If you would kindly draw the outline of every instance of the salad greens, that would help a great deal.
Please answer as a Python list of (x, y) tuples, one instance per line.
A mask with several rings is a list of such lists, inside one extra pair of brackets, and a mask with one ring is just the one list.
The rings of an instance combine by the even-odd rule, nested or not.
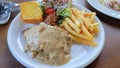
[[(69, 8), (72, 7), (72, 1), (70, 0), (59, 0), (61, 1), (53, 0), (45, 0), (47, 1), (42, 0), (44, 1), (40, 2), (40, 6), (43, 12), (43, 16), (46, 21), (44, 22), (48, 22), (52, 23), (54, 22), (53, 21), (51, 22), (51, 19), (55, 20), (57, 20), (53, 23), (56, 23), (58, 25), (62, 24), (63, 20), (67, 17), (70, 17), (71, 15), (71, 10), (70, 12)], [(54, 14), (53, 12), (54, 9)], [(52, 15), (53, 13), (54, 15)], [(52, 16), (56, 16), (54, 17)], [(56, 19), (54, 18), (56, 17)], [(49, 13), (49, 14), (48, 15), (48, 13)], [(48, 18), (49, 18), (49, 19), (48, 20)]]
[(67, 8), (64, 9), (60, 12), (58, 14), (58, 18), (57, 23), (58, 25), (62, 24), (63, 20), (67, 17), (70, 17), (71, 15), (71, 13), (69, 9)]

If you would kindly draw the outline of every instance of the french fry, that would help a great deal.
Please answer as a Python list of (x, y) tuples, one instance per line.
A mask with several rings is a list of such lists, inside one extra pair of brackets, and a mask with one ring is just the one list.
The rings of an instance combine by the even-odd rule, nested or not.
[[(80, 19), (82, 19), (84, 21), (81, 24), (82, 25), (82, 31), (83, 31), (83, 33), (85, 33), (87, 36), (92, 37), (92, 35), (87, 31), (90, 30), (90, 29), (93, 30), (93, 28), (90, 22), (90, 24), (88, 20), (85, 19), (85, 17), (83, 17), (82, 15), (80, 15), (80, 13), (78, 9), (76, 9), (76, 12), (73, 10), (74, 14), (76, 14), (77, 17)], [(86, 27), (84, 26), (85, 23)], [(77, 14), (76, 13), (77, 13)], [(88, 29), (88, 30), (87, 30)]]
[(93, 26), (94, 27), (98, 27), (99, 24), (98, 23), (94, 23)]
[(78, 15), (80, 15), (74, 11), (72, 7), (71, 11), (72, 9), (72, 12), (75, 16), (79, 22), (81, 24), (83, 21), (81, 18), (80, 19)]
[(71, 14), (71, 19), (79, 28), (80, 26), (80, 24), (76, 17), (75, 18), (74, 14)]
[(74, 40), (73, 41), (83, 44), (84, 44), (95, 47), (96, 45), (97, 47), (97, 43), (94, 42), (94, 36), (97, 35), (95, 34), (99, 32), (99, 27), (98, 29), (99, 24), (94, 22), (96, 21), (94, 19), (96, 15), (96, 13), (92, 12), (86, 12), (85, 10), (81, 10), (81, 11), (75, 8), (70, 8), (71, 12), (72, 13), (70, 18), (65, 18), (65, 19), (62, 24), (62, 27), (70, 33), (70, 35), (69, 33), (70, 37)]
[(99, 27), (98, 29), (99, 24), (98, 23), (94, 23), (93, 25), (95, 33), (98, 32), (99, 32)]
[(91, 18), (91, 21), (95, 21), (94, 20), (96, 13), (94, 11)]
[(69, 18), (65, 18), (66, 21), (70, 26), (72, 28), (78, 33), (80, 33), (81, 29), (78, 28), (80, 27), (76, 27), (78, 26), (74, 24)]
[(67, 23), (68, 22), (64, 21), (63, 24), (66, 30), (70, 33), (80, 38), (88, 40), (93, 40), (93, 39), (86, 36), (82, 34), (79, 34), (71, 29)]
[(88, 33), (88, 31), (84, 25), (82, 23), (81, 26), (82, 24), (81, 28), (84, 34), (89, 37), (93, 39), (94, 39), (90, 33), (89, 31)]
[(82, 15), (80, 15), (80, 11), (77, 9), (76, 11), (78, 12), (75, 12), (79, 14), (77, 16), (83, 20), (83, 24), (85, 25), (87, 29), (89, 29), (91, 25), (89, 24), (91, 23), (87, 23), (90, 21), (87, 21), (85, 17)]
[[(72, 7), (72, 11), (76, 17), (77, 17), (79, 21), (82, 21), (79, 23), (83, 23), (83, 25), (85, 21), (84, 20), (84, 16), (83, 18), (81, 14), (77, 9), (73, 8)], [(89, 29), (89, 24), (86, 24), (85, 22), (86, 27)]]
[(85, 13), (84, 16), (86, 18), (91, 18), (93, 15), (93, 13)]
[(73, 41), (83, 44), (89, 45), (94, 47), (97, 46), (97, 43), (96, 43), (92, 41), (85, 40), (80, 38), (78, 38), (70, 34), (70, 36), (73, 40)]

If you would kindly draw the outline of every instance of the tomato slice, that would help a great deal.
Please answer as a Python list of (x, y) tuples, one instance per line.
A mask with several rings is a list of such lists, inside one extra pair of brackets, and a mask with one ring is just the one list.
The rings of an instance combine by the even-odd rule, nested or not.
[(45, 13), (49, 15), (54, 13), (55, 12), (53, 8), (47, 8), (45, 11)]

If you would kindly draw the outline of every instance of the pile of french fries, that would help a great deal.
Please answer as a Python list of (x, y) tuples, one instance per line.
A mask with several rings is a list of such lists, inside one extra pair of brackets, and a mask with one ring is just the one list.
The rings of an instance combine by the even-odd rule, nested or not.
[(65, 18), (65, 20), (63, 22), (61, 27), (62, 27), (70, 33), (70, 37), (74, 40), (73, 41), (81, 44), (85, 44), (91, 46), (97, 46), (97, 44), (98, 43), (94, 42), (94, 38), (97, 33), (99, 32), (99, 27), (98, 29), (99, 23), (95, 22), (95, 19), (94, 21), (96, 14), (95, 12), (87, 12), (83, 10), (80, 10), (76, 8), (70, 8), (71, 12), (71, 17), (69, 18)]

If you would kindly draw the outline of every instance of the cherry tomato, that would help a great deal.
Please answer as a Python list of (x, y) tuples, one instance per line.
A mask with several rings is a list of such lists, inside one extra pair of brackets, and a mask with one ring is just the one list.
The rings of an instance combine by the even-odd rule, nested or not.
[(53, 8), (47, 8), (45, 11), (45, 13), (49, 15), (55, 12)]

